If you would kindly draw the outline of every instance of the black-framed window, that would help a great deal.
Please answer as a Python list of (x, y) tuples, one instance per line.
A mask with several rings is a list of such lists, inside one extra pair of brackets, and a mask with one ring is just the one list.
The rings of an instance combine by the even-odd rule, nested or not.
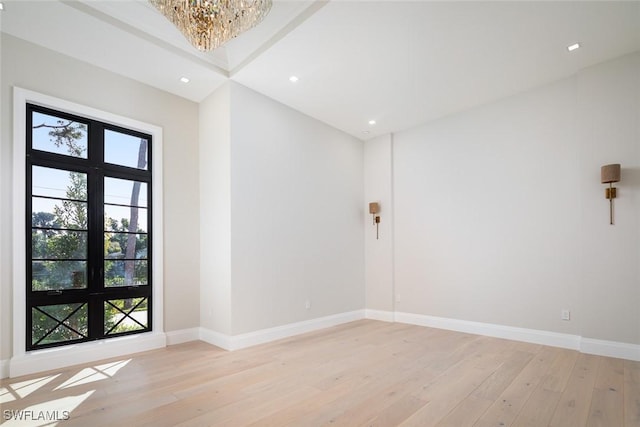
[(152, 139), (150, 135), (99, 121), (27, 103), (26, 126), (26, 253), (26, 351), (143, 332), (152, 331), (152, 173), (151, 169)]

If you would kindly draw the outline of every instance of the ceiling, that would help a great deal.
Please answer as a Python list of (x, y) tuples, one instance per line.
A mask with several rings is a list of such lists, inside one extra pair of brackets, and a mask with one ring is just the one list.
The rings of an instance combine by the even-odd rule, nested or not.
[[(397, 131), (542, 85), (571, 75), (585, 67), (640, 50), (640, 1), (564, 2), (538, 1), (489, 2), (427, 1), (275, 1), (271, 11), (262, 23), (213, 52), (203, 53), (193, 48), (173, 25), (145, 1), (4, 0), (4, 9), (0, 14), (0, 27), (2, 31), (197, 102), (201, 101), (227, 80), (231, 79), (361, 139)], [(569, 53), (567, 46), (577, 41), (582, 45), (580, 49)], [(300, 79), (295, 84), (288, 80), (293, 74)], [(178, 80), (184, 76), (191, 80), (185, 84)]]

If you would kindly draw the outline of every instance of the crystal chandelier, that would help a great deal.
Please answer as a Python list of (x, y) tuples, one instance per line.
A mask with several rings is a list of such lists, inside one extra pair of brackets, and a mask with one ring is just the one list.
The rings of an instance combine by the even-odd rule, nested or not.
[(171, 21), (196, 48), (202, 51), (208, 51), (216, 48), (262, 21), (269, 11), (272, 5), (272, 0), (149, 0), (161, 13)]

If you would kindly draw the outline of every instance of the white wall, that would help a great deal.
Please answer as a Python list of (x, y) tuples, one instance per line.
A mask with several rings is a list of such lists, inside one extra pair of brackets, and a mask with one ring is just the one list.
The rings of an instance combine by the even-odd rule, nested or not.
[(231, 81), (203, 102), (200, 109), (201, 199), (201, 323), (204, 328), (228, 337), (364, 308), (364, 261), (362, 228), (363, 148), (362, 142)]
[[(393, 135), (394, 257), (386, 262), (394, 266), (396, 311), (564, 333), (593, 339), (640, 345), (640, 99), (640, 54), (634, 54), (581, 71), (575, 77)], [(623, 171), (615, 206), (615, 226), (609, 226), (608, 205), (599, 177), (600, 165), (621, 162)], [(560, 310), (571, 309), (572, 321), (561, 321)], [(385, 163), (379, 158), (372, 158), (373, 164)], [(382, 186), (369, 180), (367, 186)], [(367, 257), (367, 271), (373, 261)]]
[[(576, 133), (581, 148), (578, 152), (581, 171), (582, 230), (579, 243), (582, 269), (581, 279), (584, 316), (582, 326), (584, 336), (640, 344), (640, 52), (635, 54), (588, 69), (578, 75), (576, 83), (578, 87), (577, 110), (580, 118)], [(609, 163), (622, 163), (622, 181), (614, 185), (618, 188), (618, 197), (615, 201), (615, 227), (608, 226), (602, 219), (608, 216), (608, 205), (604, 198), (603, 186), (589, 185), (590, 180), (597, 180), (598, 166)]]
[(227, 335), (231, 334), (231, 151), (230, 84), (225, 84), (202, 102), (199, 109), (200, 140), (200, 205), (202, 212), (200, 216), (200, 326)]
[(238, 84), (231, 84), (231, 171), (232, 331), (233, 335), (364, 308), (363, 193), (363, 143), (358, 140)]
[(396, 289), (401, 301), (397, 307), (398, 311), (563, 332), (577, 332), (575, 323), (560, 322), (558, 315), (561, 309), (576, 304), (576, 275), (579, 265), (577, 254), (578, 222), (574, 220), (581, 214), (577, 190), (579, 182), (575, 167), (576, 140), (572, 135), (575, 94), (572, 85), (560, 83), (396, 135), (395, 143), (396, 251)]
[(11, 209), (12, 169), (12, 87), (17, 86), (141, 121), (161, 126), (164, 132), (164, 234), (165, 332), (198, 326), (199, 320), (198, 300), (199, 240), (198, 226), (192, 226), (199, 223), (198, 174), (198, 105), (194, 103), (87, 64), (34, 45), (2, 33), (1, 45), (2, 55), (0, 91), (2, 111), (1, 122), (0, 166), (1, 180), (0, 197), (2, 213), (0, 227), (0, 291), (2, 295), (0, 311), (0, 359), (7, 360), (11, 355), (12, 310), (11, 306), (12, 270), (12, 216)]
[[(385, 311), (394, 311), (393, 296), (393, 206), (392, 182), (393, 174), (392, 165), (393, 141), (391, 135), (385, 135), (366, 142), (364, 152), (364, 165), (365, 186), (364, 191), (365, 213), (368, 213), (368, 203), (373, 202), (379, 203), (381, 221), (378, 225), (378, 236), (376, 240), (376, 227), (373, 223), (372, 215), (367, 216), (364, 225), (366, 268), (365, 272), (366, 282), (366, 308), (370, 310)], [(379, 320), (391, 320), (383, 317)]]

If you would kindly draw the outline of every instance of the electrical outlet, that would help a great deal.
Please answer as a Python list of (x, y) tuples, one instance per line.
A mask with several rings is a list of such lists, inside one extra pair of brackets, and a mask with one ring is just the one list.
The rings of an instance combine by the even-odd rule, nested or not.
[(570, 321), (571, 319), (570, 310), (566, 309), (562, 309), (564, 310), (561, 310), (561, 319), (565, 321)]
[(306, 300), (305, 305), (305, 307), (307, 310), (310, 309), (311, 305), (311, 302), (308, 300)]

